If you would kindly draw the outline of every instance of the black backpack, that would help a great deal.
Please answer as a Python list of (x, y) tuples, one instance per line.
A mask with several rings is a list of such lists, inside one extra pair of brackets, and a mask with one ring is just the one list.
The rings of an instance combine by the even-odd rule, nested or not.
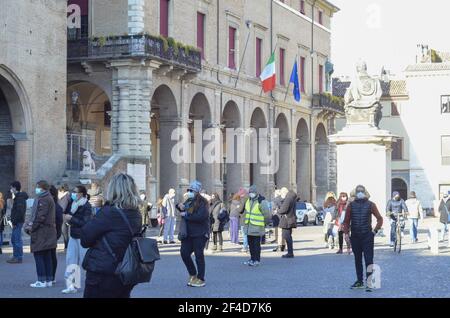
[[(143, 237), (141, 233), (137, 235), (133, 232), (132, 228), (125, 214), (119, 209), (114, 209), (120, 214), (130, 231), (132, 236), (132, 240), (125, 253), (123, 260), (117, 266), (115, 273), (121, 280), (123, 285), (137, 285), (135, 284), (150, 282), (156, 261), (160, 259), (159, 251), (157, 245), (157, 241), (153, 239)], [(104, 236), (103, 241), (108, 251), (117, 262), (118, 260), (111, 247)]]

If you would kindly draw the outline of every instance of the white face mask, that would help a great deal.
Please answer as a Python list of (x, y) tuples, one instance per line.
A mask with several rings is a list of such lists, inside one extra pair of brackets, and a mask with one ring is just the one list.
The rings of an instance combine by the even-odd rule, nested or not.
[(145, 200), (145, 196), (146, 195), (142, 194), (141, 193), (140, 198), (143, 202)]
[(250, 193), (249, 196), (252, 200), (253, 199), (256, 197), (256, 194), (254, 193)]

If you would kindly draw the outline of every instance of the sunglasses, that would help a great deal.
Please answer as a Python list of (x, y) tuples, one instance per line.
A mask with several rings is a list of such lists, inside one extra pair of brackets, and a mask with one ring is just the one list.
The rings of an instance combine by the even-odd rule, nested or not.
[(190, 189), (188, 189), (187, 192), (190, 193), (194, 193), (194, 191)]

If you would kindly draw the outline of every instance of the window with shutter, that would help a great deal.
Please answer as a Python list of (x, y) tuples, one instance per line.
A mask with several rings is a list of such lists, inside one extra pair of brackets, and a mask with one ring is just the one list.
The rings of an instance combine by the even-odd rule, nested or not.
[(169, 1), (171, 0), (160, 0), (160, 35), (167, 37), (169, 36)]
[(280, 49), (280, 64), (279, 62), (280, 68), (279, 72), (280, 78), (280, 85), (284, 86), (285, 84), (285, 49), (281, 48)]
[(262, 39), (258, 38), (256, 38), (256, 75), (258, 78), (261, 74), (262, 70)]
[(229, 27), (229, 57), (228, 62), (229, 60), (229, 65), (228, 65), (230, 69), (236, 69), (236, 29), (232, 27)]
[(300, 57), (300, 78), (301, 92), (305, 93), (305, 57)]
[(197, 46), (200, 50), (202, 59), (206, 58), (205, 57), (205, 51), (204, 53), (205, 46), (204, 48), (205, 33), (204, 29), (205, 23), (205, 15), (199, 12), (197, 12)]

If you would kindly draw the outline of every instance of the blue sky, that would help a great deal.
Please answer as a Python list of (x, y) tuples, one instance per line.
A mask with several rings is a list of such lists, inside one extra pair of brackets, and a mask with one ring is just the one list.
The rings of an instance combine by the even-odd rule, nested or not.
[(359, 58), (366, 59), (370, 74), (378, 74), (382, 66), (399, 76), (407, 65), (414, 63), (417, 50), (417, 44), (426, 44), (435, 49), (443, 51), (450, 51), (450, 38), (448, 34), (449, 24), (450, 0), (429, 0), (425, 1), (411, 0), (330, 0), (342, 10), (333, 16), (332, 29), (332, 59), (335, 65), (335, 76), (353, 75), (356, 62)]

